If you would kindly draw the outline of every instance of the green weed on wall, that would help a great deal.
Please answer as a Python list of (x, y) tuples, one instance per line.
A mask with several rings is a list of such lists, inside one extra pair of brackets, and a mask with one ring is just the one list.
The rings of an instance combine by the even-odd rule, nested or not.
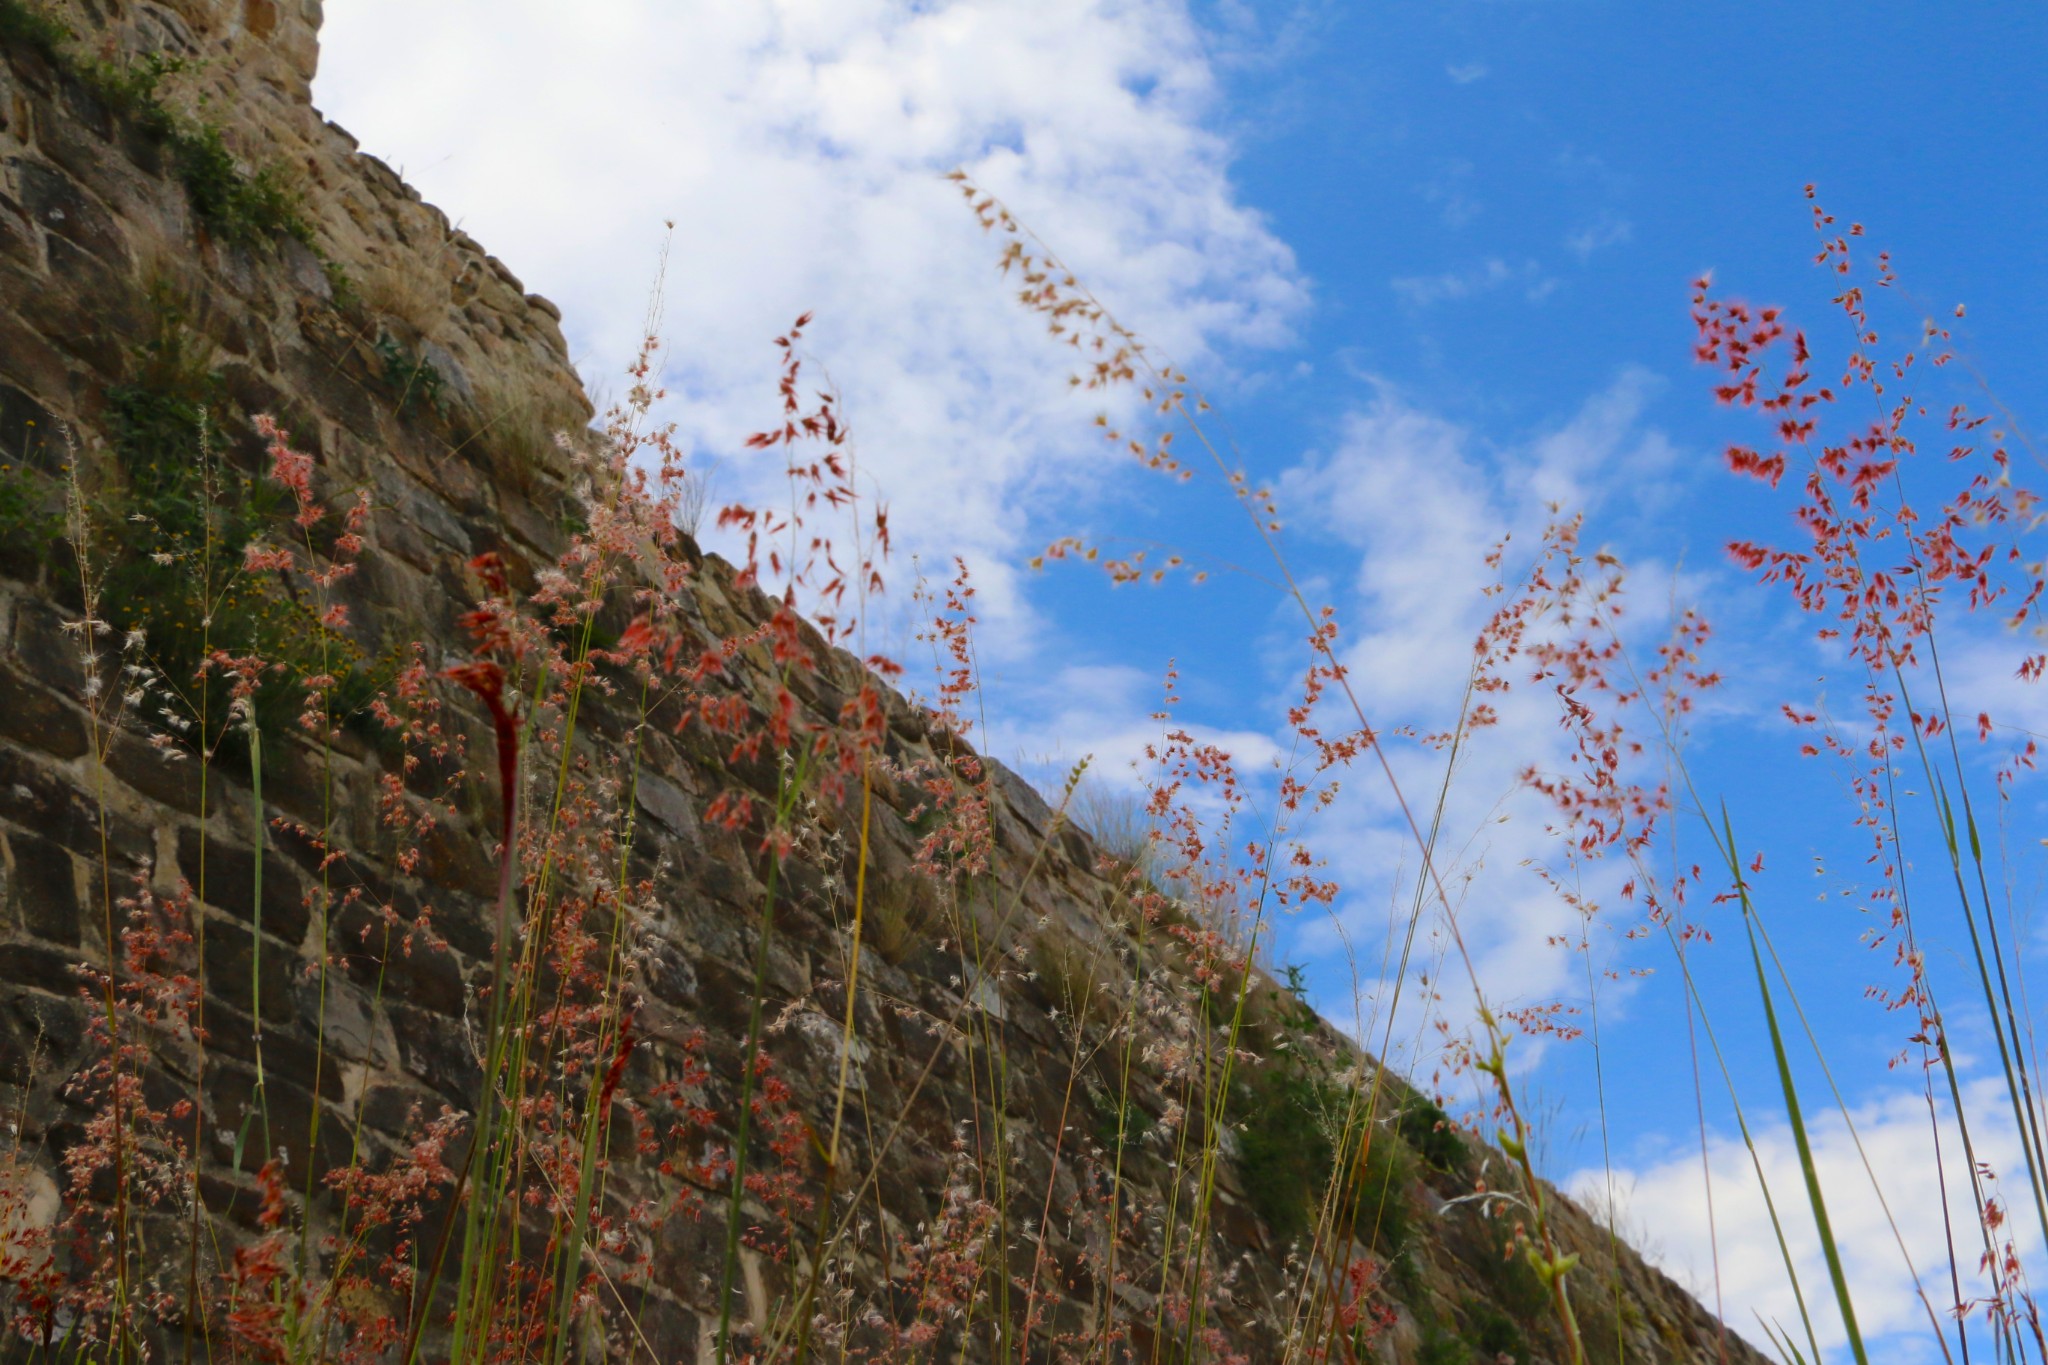
[(233, 154), (218, 123), (180, 114), (162, 99), (163, 81), (184, 67), (182, 61), (153, 53), (125, 61), (81, 57), (75, 50), (75, 34), (49, 11), (21, 0), (0, 0), (0, 41), (37, 51), (88, 87), (107, 107), (162, 143), (196, 216), (217, 239), (248, 246), (283, 235), (314, 247), (314, 232), (281, 167), (271, 164), (245, 170)]
[[(229, 718), (231, 678), (217, 663), (220, 656), (261, 659), (264, 673), (254, 701), (258, 727), (278, 736), (294, 725), (307, 704), (304, 680), (325, 674), (336, 679), (325, 706), (331, 722), (354, 718), (375, 694), (384, 668), (370, 665), (349, 637), (324, 625), (314, 607), (273, 572), (252, 573), (243, 566), (249, 548), (260, 541), (303, 548), (308, 537), (275, 487), (229, 457), (252, 444), (246, 418), (225, 398), (205, 345), (190, 329), (181, 309), (160, 290), (153, 297), (156, 332), (136, 353), (135, 378), (108, 391), (105, 431), (113, 451), (117, 488), (94, 526), (89, 556), (101, 562), (100, 609), (165, 694), (163, 723), (190, 748), (239, 750), (242, 742)], [(315, 545), (331, 539), (331, 528), (312, 528)]]
[[(1305, 1002), (1298, 971), (1289, 968), (1290, 987), (1271, 1026), (1279, 1034), (1265, 1061), (1241, 1086), (1236, 1107), (1240, 1172), (1252, 1205), (1279, 1239), (1290, 1242), (1308, 1235), (1332, 1180), (1341, 1175), (1349, 1189), (1336, 1210), (1341, 1224), (1371, 1245), (1399, 1275), (1408, 1268), (1403, 1260), (1414, 1236), (1408, 1194), (1416, 1176), (1415, 1156), (1391, 1125), (1374, 1122), (1368, 1135), (1345, 1131), (1367, 1121), (1349, 1086), (1335, 1079), (1327, 1062), (1310, 1046), (1317, 1019)], [(1337, 1171), (1340, 1152), (1351, 1170)], [(1369, 1137), (1358, 1160), (1361, 1137)]]

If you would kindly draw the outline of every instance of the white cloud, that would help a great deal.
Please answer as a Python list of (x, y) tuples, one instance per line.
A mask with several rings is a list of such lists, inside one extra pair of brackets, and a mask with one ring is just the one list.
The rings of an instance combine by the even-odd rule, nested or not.
[(1446, 67), (1446, 74), (1454, 83), (1462, 86), (1472, 84), (1484, 79), (1490, 74), (1490, 69), (1485, 63), (1475, 61), (1461, 64), (1452, 64)]
[[(982, 617), (999, 632), (1029, 618), (1009, 563), (1026, 547), (1032, 513), (1085, 498), (1102, 482), (1101, 451), (1065, 390), (1062, 360), (993, 271), (993, 250), (940, 173), (962, 165), (1046, 235), (1109, 303), (1184, 363), (1228, 371), (1218, 349), (1281, 342), (1305, 297), (1288, 251), (1238, 199), (1229, 179), (1231, 147), (1206, 127), (1217, 93), (1202, 41), (1180, 0), (952, 0), (693, 0), (672, 4), (361, 0), (328, 10), (319, 104), (559, 305), (587, 379), (611, 385), (637, 345), (665, 218), (675, 220), (664, 323), (669, 412), (698, 451), (723, 458), (775, 414), (773, 338), (801, 311), (817, 312), (808, 346), (844, 393), (863, 468), (891, 501), (902, 548), (965, 552), (980, 576)], [(760, 489), (760, 481), (723, 466), (715, 474), (722, 495)]]
[[(2048, 733), (2048, 694), (2039, 682), (2029, 682), (2018, 675), (2020, 663), (2042, 647), (2039, 635), (2024, 635), (1992, 619), (1997, 610), (1972, 618), (1961, 614), (1962, 597), (1952, 595), (1944, 604), (1951, 614), (1941, 624), (1941, 682), (1954, 704), (1956, 721), (1967, 736), (1975, 733), (1979, 713), (1990, 716), (1994, 729), (1993, 751), (2002, 756), (2022, 744), (2026, 736)], [(1916, 697), (1939, 696), (1930, 668), (1922, 667), (1912, 679)]]
[(1308, 528), (1337, 538), (1360, 552), (1356, 585), (1361, 597), (1356, 617), (1368, 624), (1356, 651), (1366, 656), (1377, 697), (1403, 710), (1441, 697), (1465, 677), (1470, 645), (1488, 607), (1483, 592), (1494, 576), (1482, 562), (1488, 546), (1507, 533), (1526, 545), (1539, 536), (1553, 504), (1596, 512), (1624, 479), (1634, 500), (1671, 468), (1676, 454), (1661, 433), (1641, 427), (1641, 417), (1663, 382), (1646, 370), (1629, 367), (1560, 426), (1509, 449), (1491, 448), (1469, 429), (1413, 406), (1390, 385), (1376, 383), (1373, 401), (1349, 417), (1334, 450), (1290, 470), (1280, 485), (1283, 512), (1297, 508)]
[[(1146, 753), (1164, 749), (1168, 731), (1184, 731), (1196, 742), (1220, 750), (1252, 794), (1270, 792), (1281, 750), (1270, 735), (1258, 730), (1207, 725), (1179, 716), (1162, 721), (1163, 679), (1158, 673), (1129, 666), (1072, 664), (1003, 680), (1000, 709), (991, 714), (989, 732), (981, 737), (989, 750), (1016, 768), (1052, 803), (1057, 803), (1074, 766), (1085, 757), (1090, 762), (1069, 810), (1075, 822), (1092, 833), (1114, 839), (1120, 829), (1150, 828), (1152, 821), (1142, 808), (1153, 786), (1171, 780), (1162, 763)], [(1244, 812), (1231, 813), (1217, 785), (1192, 782), (1180, 786), (1174, 799), (1202, 820), (1206, 840), (1219, 856), (1235, 856), (1250, 833)], [(1255, 827), (1260, 815), (1255, 809), (1248, 818)]]
[[(1977, 1266), (1983, 1249), (1959, 1133), (1943, 1099), (1940, 1138), (1945, 1167), (1937, 1164), (1926, 1097), (1897, 1090), (1853, 1107), (1851, 1116), (1899, 1231), (1895, 1235), (1841, 1114), (1814, 1095), (1808, 1122), (1816, 1164), (1860, 1329), (1884, 1361), (1940, 1360), (1928, 1319), (1899, 1246), (1902, 1239), (1937, 1315), (1949, 1299), (1947, 1240), (1952, 1227), (1965, 1298), (1989, 1292)], [(1763, 1345), (1759, 1318), (1790, 1331), (1805, 1351), (1798, 1310), (1750, 1155), (1735, 1132), (1715, 1131), (1706, 1143), (1712, 1207), (1697, 1138), (1675, 1138), (1664, 1150), (1615, 1168), (1623, 1230), (1650, 1230), (1646, 1254), (1713, 1308), (1718, 1293), (1730, 1325)], [(1835, 1351), (1845, 1342), (1789, 1126), (1760, 1116), (1780, 1111), (1769, 1099), (1750, 1114), (1760, 1164), (1777, 1210), (1821, 1348)], [(2000, 1197), (2017, 1201), (2012, 1222), (2023, 1258), (2038, 1244), (2026, 1207), (2025, 1173), (2001, 1115), (2008, 1114), (2002, 1089), (1988, 1080), (1965, 1086), (1977, 1156), (2006, 1176)], [(1563, 1183), (1593, 1207), (1601, 1204), (1608, 1177), (1591, 1168)]]

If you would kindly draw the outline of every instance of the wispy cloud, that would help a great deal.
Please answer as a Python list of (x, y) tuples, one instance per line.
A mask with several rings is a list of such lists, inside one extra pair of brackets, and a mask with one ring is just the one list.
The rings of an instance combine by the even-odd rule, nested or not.
[[(1443, 834), (1434, 857), (1490, 1000), (1496, 1007), (1568, 995), (1584, 967), (1552, 941), (1576, 933), (1577, 915), (1539, 882), (1530, 867), (1557, 857), (1546, 810), (1521, 781), (1527, 767), (1561, 770), (1567, 749), (1553, 696), (1526, 688), (1492, 698), (1501, 720), (1462, 751), (1455, 780), (1445, 786), (1444, 754), (1398, 736), (1446, 730), (1456, 721), (1476, 638), (1495, 602), (1486, 592), (1499, 575), (1484, 562), (1488, 548), (1509, 535), (1526, 556), (1559, 506), (1597, 513), (1623, 489), (1653, 489), (1675, 459), (1671, 445), (1642, 419), (1661, 382), (1648, 372), (1630, 368), (1559, 425), (1505, 448), (1488, 444), (1469, 428), (1417, 407), (1389, 384), (1351, 416), (1334, 446), (1290, 471), (1280, 482), (1281, 506), (1296, 509), (1296, 532), (1336, 540), (1352, 555), (1352, 577), (1331, 592), (1344, 628), (1342, 659), (1413, 808), (1426, 825), (1441, 792)], [(1421, 866), (1404, 816), (1376, 774), (1353, 773), (1343, 801), (1307, 837), (1331, 855), (1333, 871), (1349, 892), (1333, 920), (1300, 927), (1295, 949), (1321, 960), (1328, 1012), (1388, 1027), (1384, 1006)], [(1405, 1062), (1426, 1042), (1419, 1006), (1435, 1007), (1411, 980), (1387, 1049)], [(1440, 960), (1449, 945), (1432, 889), (1418, 897), (1427, 908), (1414, 969)], [(1635, 566), (1637, 600), (1662, 601), (1670, 586), (1671, 566), (1650, 562)], [(1445, 978), (1442, 1007), (1462, 1022), (1470, 998), (1460, 967)], [(1621, 875), (1590, 874), (1588, 894), (1610, 894)], [(1357, 1001), (1343, 999), (1345, 974), (1356, 973)]]
[(1490, 73), (1490, 68), (1483, 62), (1474, 61), (1446, 66), (1446, 74), (1456, 85), (1470, 85), (1486, 78)]
[(1629, 220), (1604, 214), (1594, 222), (1569, 234), (1565, 239), (1565, 246), (1582, 261), (1589, 259), (1596, 252), (1608, 247), (1625, 244), (1633, 239), (1633, 227)]
[(1421, 189), (1423, 200), (1440, 206), (1442, 220), (1447, 227), (1458, 229), (1467, 226), (1478, 218), (1484, 207), (1473, 186), (1475, 168), (1469, 160), (1457, 159), (1445, 163), (1440, 169)]
[(1501, 257), (1491, 257), (1471, 267), (1433, 275), (1396, 277), (1389, 283), (1394, 292), (1404, 303), (1417, 308), (1426, 308), (1483, 295), (1510, 285), (1518, 285), (1529, 302), (1539, 301), (1554, 290), (1557, 282), (1543, 272), (1539, 264), (1532, 259), (1513, 266)]

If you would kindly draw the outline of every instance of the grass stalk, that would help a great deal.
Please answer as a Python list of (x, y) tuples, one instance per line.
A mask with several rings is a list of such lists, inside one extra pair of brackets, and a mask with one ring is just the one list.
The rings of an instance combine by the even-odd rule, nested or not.
[(1826, 1203), (1765, 968), (1763, 952), (1757, 940), (1755, 913), (1726, 806), (1721, 810), (1723, 839), (1719, 841), (1739, 902), (1788, 1121), (1795, 1142), (1808, 1201), (1845, 1332), (1858, 1365), (1869, 1364)]

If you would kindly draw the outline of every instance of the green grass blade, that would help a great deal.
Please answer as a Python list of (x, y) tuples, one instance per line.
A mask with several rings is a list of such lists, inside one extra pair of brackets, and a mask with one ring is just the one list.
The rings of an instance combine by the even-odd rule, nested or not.
[(1721, 814), (1725, 839), (1723, 851), (1734, 876), (1774, 1057), (1814, 1221), (1851, 1349), (1859, 1365), (1869, 1365), (1819, 1178), (1763, 961), (1753, 925), (1749, 891), (1742, 873), (1731, 822), (1724, 804)]

